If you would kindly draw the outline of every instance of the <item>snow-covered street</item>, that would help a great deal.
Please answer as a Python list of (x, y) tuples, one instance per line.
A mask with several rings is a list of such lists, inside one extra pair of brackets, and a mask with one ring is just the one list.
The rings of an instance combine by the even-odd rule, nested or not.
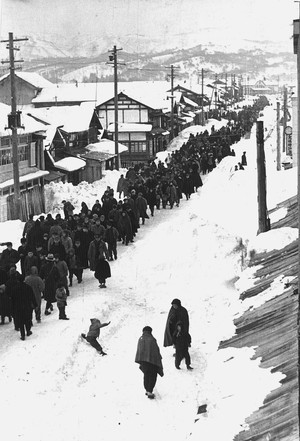
[[(188, 201), (182, 200), (179, 208), (160, 210), (141, 227), (134, 243), (129, 246), (119, 245), (118, 260), (111, 263), (112, 277), (107, 281), (108, 289), (100, 290), (92, 272), (85, 270), (82, 284), (72, 286), (66, 313), (71, 321), (59, 321), (57, 309), (48, 317), (43, 316), (41, 325), (34, 322), (33, 335), (24, 342), (19, 339), (19, 334), (8, 324), (2, 327), (0, 337), (1, 374), (0, 383), (2, 433), (6, 434), (5, 441), (49, 441), (89, 441), (93, 439), (125, 441), (131, 439), (155, 440), (168, 439), (175, 441), (198, 439), (230, 441), (241, 429), (247, 416), (257, 409), (267, 394), (278, 385), (283, 375), (259, 368), (259, 360), (252, 360), (253, 348), (218, 350), (219, 342), (234, 335), (233, 319), (250, 304), (242, 305), (234, 283), (241, 274), (245, 250), (242, 244), (255, 236), (257, 227), (255, 169), (255, 130), (250, 138), (234, 146), (237, 157), (246, 150), (250, 164), (245, 171), (232, 172), (236, 159), (232, 157), (225, 158), (217, 169), (204, 178), (204, 186)], [(183, 362), (179, 371), (174, 368), (173, 348), (163, 348), (163, 337), (166, 320), (172, 299), (178, 297), (190, 313), (192, 344), (190, 351), (194, 371), (187, 371)], [(134, 361), (137, 342), (145, 325), (150, 325), (161, 349), (165, 376), (158, 379), (155, 390), (156, 400), (149, 400), (145, 397), (141, 373)], [(79, 337), (81, 332), (86, 332), (93, 316), (112, 323), (101, 331), (100, 341), (108, 355), (103, 358)], [(198, 407), (207, 403), (207, 413), (197, 415)], [(275, 150), (268, 144), (270, 159)], [(286, 177), (292, 176), (293, 170), (284, 172)], [(270, 121), (275, 114), (270, 108)]]

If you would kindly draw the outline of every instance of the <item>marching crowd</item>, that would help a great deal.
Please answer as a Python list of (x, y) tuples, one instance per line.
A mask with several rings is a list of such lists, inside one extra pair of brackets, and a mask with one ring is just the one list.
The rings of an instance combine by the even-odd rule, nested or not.
[[(55, 302), (59, 311), (59, 319), (67, 321), (66, 310), (68, 298), (75, 277), (80, 285), (86, 269), (93, 271), (100, 288), (106, 288), (106, 279), (112, 276), (109, 262), (117, 259), (119, 243), (127, 246), (134, 241), (139, 229), (149, 217), (147, 209), (153, 217), (156, 209), (172, 209), (180, 204), (183, 194), (187, 200), (202, 184), (201, 175), (210, 172), (225, 156), (235, 155), (232, 145), (240, 140), (251, 127), (265, 103), (258, 101), (251, 107), (245, 107), (235, 114), (228, 113), (228, 124), (219, 130), (212, 127), (210, 133), (206, 130), (198, 135), (190, 135), (188, 140), (180, 149), (169, 154), (165, 163), (152, 161), (147, 164), (137, 164), (129, 169), (125, 175), (121, 175), (117, 187), (117, 196), (109, 186), (91, 208), (83, 201), (79, 211), (75, 212), (75, 208), (70, 201), (62, 201), (62, 214), (40, 216), (35, 220), (32, 214), (25, 224), (19, 248), (14, 250), (11, 242), (1, 243), (6, 246), (0, 257), (0, 311), (1, 325), (5, 324), (5, 318), (14, 323), (15, 330), (20, 331), (22, 340), (31, 335), (33, 310), (37, 322), (41, 323), (43, 298), (45, 303), (44, 315), (51, 315)], [(145, 387), (148, 397), (152, 398), (157, 373), (163, 374), (159, 351), (155, 340), (151, 333), (152, 329), (148, 326), (143, 329), (143, 335), (139, 341), (136, 360), (144, 374)], [(190, 368), (188, 349), (191, 340), (188, 332), (188, 319), (172, 315), (172, 329), (166, 330), (165, 345), (176, 345), (175, 367), (179, 369), (180, 361), (185, 358), (187, 367)], [(102, 324), (98, 319), (91, 319), (93, 328), (87, 335), (81, 335), (104, 356), (105, 354), (97, 341), (101, 327), (110, 323)], [(174, 299), (172, 309), (181, 308), (179, 299)], [(148, 357), (152, 350), (156, 353), (155, 357)], [(18, 263), (20, 267), (20, 273), (16, 268)], [(245, 164), (245, 156), (240, 160)], [(146, 348), (149, 344), (150, 353)]]

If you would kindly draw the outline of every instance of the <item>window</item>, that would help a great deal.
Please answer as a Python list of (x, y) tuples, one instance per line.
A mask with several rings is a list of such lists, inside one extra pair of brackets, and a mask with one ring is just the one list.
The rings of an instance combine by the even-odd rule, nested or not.
[(29, 165), (32, 166), (36, 166), (36, 147), (35, 142), (31, 142), (33, 143), (30, 143), (30, 161)]
[(1, 149), (0, 152), (0, 165), (6, 165), (12, 163), (12, 149), (10, 148), (8, 149)]
[(131, 142), (130, 144), (131, 152), (134, 153), (143, 153), (147, 151), (147, 146), (146, 142)]
[(11, 142), (10, 144), (10, 138), (8, 137), (3, 137), (5, 138), (1, 138), (1, 146), (5, 147), (6, 146), (10, 146)]
[(128, 141), (129, 139), (129, 133), (119, 132), (118, 135), (118, 141), (122, 142), (123, 141)]
[(146, 133), (138, 132), (134, 132), (130, 133), (130, 139), (133, 141), (142, 141), (146, 140)]

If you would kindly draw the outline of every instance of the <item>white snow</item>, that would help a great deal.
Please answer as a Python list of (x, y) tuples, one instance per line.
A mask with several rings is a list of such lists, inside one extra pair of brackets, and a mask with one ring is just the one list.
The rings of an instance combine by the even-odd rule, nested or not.
[[(70, 322), (59, 321), (57, 310), (48, 317), (43, 316), (41, 325), (34, 323), (33, 335), (23, 343), (10, 324), (2, 327), (0, 337), (2, 362), (0, 366), (1, 427), (7, 441), (53, 441), (88, 441), (96, 439), (126, 441), (130, 439), (156, 440), (169, 439), (176, 441), (203, 439), (229, 441), (245, 426), (245, 419), (260, 406), (268, 393), (279, 386), (284, 375), (259, 368), (259, 359), (253, 360), (254, 348), (218, 350), (219, 342), (232, 336), (236, 332), (232, 321), (248, 307), (254, 308), (279, 292), (285, 280), (282, 274), (267, 292), (245, 302), (239, 300), (240, 292), (253, 284), (253, 270), (243, 271), (247, 245), (257, 252), (281, 247), (295, 239), (297, 233), (290, 228), (271, 231), (257, 238), (256, 153), (255, 127), (250, 138), (234, 146), (237, 158), (225, 158), (211, 174), (203, 177), (204, 185), (189, 201), (182, 201), (179, 208), (160, 210), (141, 227), (134, 243), (127, 247), (119, 245), (118, 260), (111, 263), (112, 278), (107, 280), (108, 290), (100, 290), (92, 274), (86, 269), (82, 285), (73, 284), (66, 311)], [(176, 297), (180, 298), (190, 314), (192, 345), (190, 350), (194, 371), (188, 372), (182, 362), (181, 372), (174, 368), (173, 350), (162, 346), (164, 328), (171, 300)], [(144, 395), (142, 375), (134, 361), (137, 341), (144, 325), (150, 325), (161, 349), (165, 376), (158, 379), (155, 390), (156, 400), (148, 400)], [(62, 199), (70, 200), (78, 210), (82, 201), (91, 206), (109, 185), (115, 190), (120, 173), (116, 171), (106, 174), (104, 180), (91, 184), (84, 182), (75, 188), (70, 184), (49, 184), (46, 188), (48, 211), (59, 212)], [(268, 199), (275, 205), (296, 190), (296, 170), (277, 171), (275, 162), (276, 130), (272, 130), (267, 146)], [(101, 331), (100, 341), (109, 356), (100, 358), (94, 349), (80, 340), (79, 334), (87, 330), (90, 318), (95, 316), (112, 324)], [(0, 231), (0, 241), (11, 240), (17, 247), (23, 226), (20, 221), (2, 223)], [(247, 152), (248, 166), (245, 171), (233, 171), (243, 151)], [(275, 125), (275, 115), (272, 108), (263, 113), (269, 132)], [(198, 405), (207, 404), (207, 413), (197, 415)], [(172, 149), (189, 136), (186, 131), (173, 144)], [(210, 120), (209, 125), (217, 128), (219, 122)], [(235, 286), (234, 281), (240, 276), (240, 280)]]

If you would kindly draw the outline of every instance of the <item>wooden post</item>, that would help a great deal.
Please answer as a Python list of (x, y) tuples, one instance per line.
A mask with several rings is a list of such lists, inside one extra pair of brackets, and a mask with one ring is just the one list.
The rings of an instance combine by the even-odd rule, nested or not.
[(287, 89), (288, 88), (284, 87), (284, 91), (283, 93), (284, 97), (283, 102), (283, 142), (282, 151), (285, 152), (286, 150), (286, 135), (285, 131), (287, 124)]
[(201, 105), (201, 125), (204, 126), (204, 112), (203, 103), (204, 87), (204, 70), (202, 67), (201, 72), (201, 92), (202, 96)]
[(281, 169), (281, 158), (280, 139), (280, 102), (277, 102), (277, 126), (276, 124), (277, 130), (277, 170), (280, 171)]
[(264, 132), (263, 121), (257, 121), (256, 126), (257, 152), (257, 166), (258, 188), (258, 234), (268, 231), (267, 209), (266, 196), (266, 171), (265, 164), (264, 141)]

